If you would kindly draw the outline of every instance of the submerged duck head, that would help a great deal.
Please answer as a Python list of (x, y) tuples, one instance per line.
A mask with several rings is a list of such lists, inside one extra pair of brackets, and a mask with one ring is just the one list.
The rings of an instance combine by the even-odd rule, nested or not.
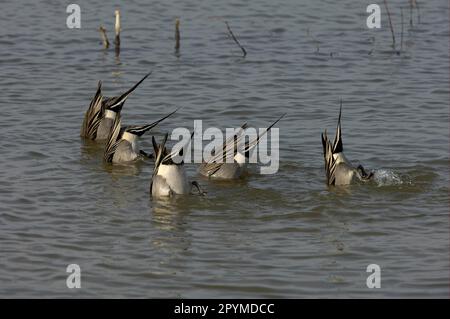
[(371, 180), (374, 176), (374, 172), (370, 171), (372, 172), (367, 173), (363, 166), (361, 165), (359, 165), (356, 170), (359, 175), (360, 179), (364, 181), (366, 181)]

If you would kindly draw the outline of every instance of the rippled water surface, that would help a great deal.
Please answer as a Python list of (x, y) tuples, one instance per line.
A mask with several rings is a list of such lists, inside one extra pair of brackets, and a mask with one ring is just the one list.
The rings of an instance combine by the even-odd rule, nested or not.
[[(421, 23), (409, 26), (409, 9), (405, 9), (403, 51), (399, 54), (392, 53), (391, 39), (384, 10), (380, 31), (366, 28), (366, 6), (373, 1), (295, 1), (111, 1), (77, 1), (82, 11), (82, 29), (66, 28), (66, 3), (50, 1), (8, 1), (2, 4), (0, 24), (1, 151), (0, 164), (0, 297), (449, 297), (449, 57), (448, 2), (443, 0), (420, 1)], [(253, 127), (262, 127), (286, 111), (287, 115), (280, 123), (280, 168), (276, 175), (260, 175), (257, 166), (246, 179), (232, 183), (219, 183), (196, 177), (196, 165), (188, 164), (188, 173), (208, 191), (206, 197), (189, 196), (161, 202), (150, 201), (148, 190), (153, 166), (151, 162), (129, 167), (111, 167), (102, 163), (102, 148), (79, 139), (82, 117), (100, 79), (107, 95), (119, 94), (152, 69), (153, 73), (129, 99), (123, 108), (123, 123), (146, 124), (180, 105), (183, 109), (156, 129), (156, 136), (180, 126), (192, 129), (194, 119), (203, 119), (204, 127), (236, 127), (246, 120)], [(347, 158), (376, 171), (376, 183), (342, 188), (326, 188), (320, 134), (326, 127), (333, 135), (341, 97), (343, 101), (343, 137)], [(112, 41), (115, 8), (122, 9), (122, 45), (120, 57), (116, 59), (114, 49), (102, 50), (98, 26), (104, 24)], [(81, 265), (82, 289), (72, 290), (66, 288), (66, 266), (73, 263)], [(366, 267), (373, 262), (381, 267), (382, 289), (368, 289)], [(400, 6), (407, 6), (408, 0), (391, 0), (390, 5), (399, 50), (400, 42)], [(248, 52), (246, 59), (228, 36), (223, 21), (227, 20)], [(182, 41), (180, 55), (174, 54), (174, 18), (181, 18)], [(151, 151), (151, 133), (143, 136), (142, 147)]]

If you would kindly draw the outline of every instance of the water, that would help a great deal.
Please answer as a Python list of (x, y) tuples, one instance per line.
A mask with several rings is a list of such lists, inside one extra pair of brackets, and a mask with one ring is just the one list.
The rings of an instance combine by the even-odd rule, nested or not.
[[(380, 31), (368, 30), (365, 25), (367, 1), (182, 1), (131, 1), (110, 3), (79, 0), (82, 11), (82, 29), (67, 30), (65, 7), (60, 1), (10, 1), (2, 6), (0, 25), (1, 150), (0, 223), (0, 297), (449, 297), (449, 223), (448, 214), (449, 168), (449, 110), (448, 3), (442, 0), (420, 1), (422, 23), (409, 28), (409, 10), (405, 10), (404, 53), (392, 55), (391, 38), (384, 14)], [(253, 127), (263, 127), (286, 111), (287, 115), (280, 123), (280, 169), (276, 175), (259, 175), (255, 166), (247, 179), (233, 183), (210, 182), (195, 175), (196, 165), (188, 165), (188, 173), (209, 192), (203, 199), (195, 196), (163, 202), (150, 201), (148, 191), (153, 164), (147, 163), (134, 167), (108, 167), (101, 162), (102, 149), (79, 139), (81, 120), (100, 78), (108, 95), (121, 93), (150, 70), (154, 72), (128, 100), (122, 113), (125, 124), (145, 124), (182, 105), (180, 112), (157, 129), (157, 136), (178, 126), (192, 128), (194, 119), (203, 119), (204, 126), (235, 127), (247, 120)], [(341, 97), (343, 101), (343, 137), (347, 158), (377, 171), (378, 183), (341, 188), (326, 188), (320, 134), (326, 127), (333, 136)], [(112, 42), (115, 7), (122, 11), (122, 50), (118, 60), (113, 49), (103, 52), (97, 27), (103, 23)], [(83, 288), (71, 290), (66, 287), (66, 266), (73, 263), (81, 266)], [(366, 266), (378, 263), (382, 272), (382, 289), (366, 288)], [(248, 52), (246, 59), (228, 37), (222, 18), (226, 19)], [(398, 42), (400, 38), (400, 7), (408, 2), (391, 0), (390, 5)], [(175, 17), (181, 16), (181, 51), (178, 57), (173, 53)], [(151, 135), (143, 137), (142, 149), (151, 150)], [(307, 29), (320, 48), (307, 35)]]

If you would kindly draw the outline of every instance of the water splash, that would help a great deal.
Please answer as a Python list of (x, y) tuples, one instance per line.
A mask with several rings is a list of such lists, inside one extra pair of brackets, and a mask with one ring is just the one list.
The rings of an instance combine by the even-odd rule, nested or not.
[(401, 177), (392, 170), (386, 169), (378, 169), (374, 171), (374, 176), (373, 178), (377, 185), (380, 186), (384, 186), (399, 185), (403, 184)]

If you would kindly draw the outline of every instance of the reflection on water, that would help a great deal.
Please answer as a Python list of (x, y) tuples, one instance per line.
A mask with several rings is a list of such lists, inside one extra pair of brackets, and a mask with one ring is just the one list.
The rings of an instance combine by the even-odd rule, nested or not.
[(111, 174), (113, 178), (113, 179), (117, 179), (123, 176), (139, 175), (141, 173), (143, 164), (144, 165), (148, 165), (149, 160), (143, 161), (145, 160), (138, 160), (138, 161), (130, 163), (113, 164), (104, 162), (103, 164), (105, 171)]
[(178, 198), (164, 199), (153, 202), (152, 208), (150, 214), (153, 227), (159, 232), (155, 235), (151, 236), (151, 242), (152, 250), (155, 250), (166, 257), (159, 260), (161, 267), (165, 267), (175, 263), (177, 267), (183, 269), (184, 265), (179, 265), (177, 261), (182, 258), (191, 247), (191, 243), (192, 239), (189, 230), (189, 225), (186, 220), (191, 212), (187, 209), (180, 209), (179, 205), (181, 205), (179, 196)]
[(182, 198), (178, 197), (171, 198), (160, 198), (157, 200), (153, 200), (152, 211), (152, 220), (155, 226), (163, 230), (169, 230), (167, 231), (178, 230), (183, 224), (183, 216), (189, 212), (183, 211), (182, 213), (179, 206), (182, 205)]

